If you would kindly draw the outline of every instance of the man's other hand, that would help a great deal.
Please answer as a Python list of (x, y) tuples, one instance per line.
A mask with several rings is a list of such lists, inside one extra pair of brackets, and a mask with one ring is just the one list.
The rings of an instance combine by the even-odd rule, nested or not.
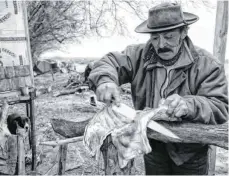
[(107, 104), (110, 104), (112, 102), (116, 104), (118, 107), (120, 104), (120, 93), (118, 87), (115, 83), (104, 83), (100, 85), (99, 85), (96, 90), (96, 94), (98, 101), (101, 101)]
[(188, 113), (188, 107), (186, 102), (184, 98), (183, 99), (180, 95), (176, 94), (174, 94), (166, 98), (164, 104), (168, 106), (167, 114), (178, 118), (186, 116)]

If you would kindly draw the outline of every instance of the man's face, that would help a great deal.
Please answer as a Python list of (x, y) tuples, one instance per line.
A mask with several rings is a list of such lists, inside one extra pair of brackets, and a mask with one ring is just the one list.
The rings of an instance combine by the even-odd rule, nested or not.
[(151, 42), (156, 52), (160, 57), (161, 58), (165, 60), (169, 60), (173, 58), (178, 52), (182, 43), (183, 35), (184, 37), (184, 31), (179, 28), (173, 30), (156, 33), (152, 33), (151, 36)]

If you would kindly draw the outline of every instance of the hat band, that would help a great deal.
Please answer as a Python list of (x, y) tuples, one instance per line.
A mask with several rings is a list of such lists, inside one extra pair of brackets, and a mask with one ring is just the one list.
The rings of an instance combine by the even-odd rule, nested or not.
[(182, 22), (176, 23), (167, 25), (159, 26), (152, 27), (147, 24), (147, 27), (150, 29), (156, 29), (169, 27), (174, 26), (181, 24), (188, 24), (184, 21)]

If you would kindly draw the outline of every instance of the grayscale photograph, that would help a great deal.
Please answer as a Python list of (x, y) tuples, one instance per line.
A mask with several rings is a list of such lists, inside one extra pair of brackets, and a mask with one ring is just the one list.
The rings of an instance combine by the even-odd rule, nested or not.
[(228, 105), (229, 53), (228, 25), (229, 19), (229, 0), (66, 0), (0, 0), (0, 175), (228, 175)]

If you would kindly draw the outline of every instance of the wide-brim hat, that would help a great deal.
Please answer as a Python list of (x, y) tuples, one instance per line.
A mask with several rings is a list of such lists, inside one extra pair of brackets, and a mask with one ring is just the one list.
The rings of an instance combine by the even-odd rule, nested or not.
[(135, 28), (135, 32), (140, 33), (151, 33), (164, 31), (173, 29), (192, 24), (192, 23), (196, 22), (199, 18), (198, 16), (191, 13), (185, 12), (183, 12), (181, 6), (178, 4), (168, 3), (164, 3), (159, 5), (158, 5), (150, 9), (148, 15), (148, 19), (139, 25)]

